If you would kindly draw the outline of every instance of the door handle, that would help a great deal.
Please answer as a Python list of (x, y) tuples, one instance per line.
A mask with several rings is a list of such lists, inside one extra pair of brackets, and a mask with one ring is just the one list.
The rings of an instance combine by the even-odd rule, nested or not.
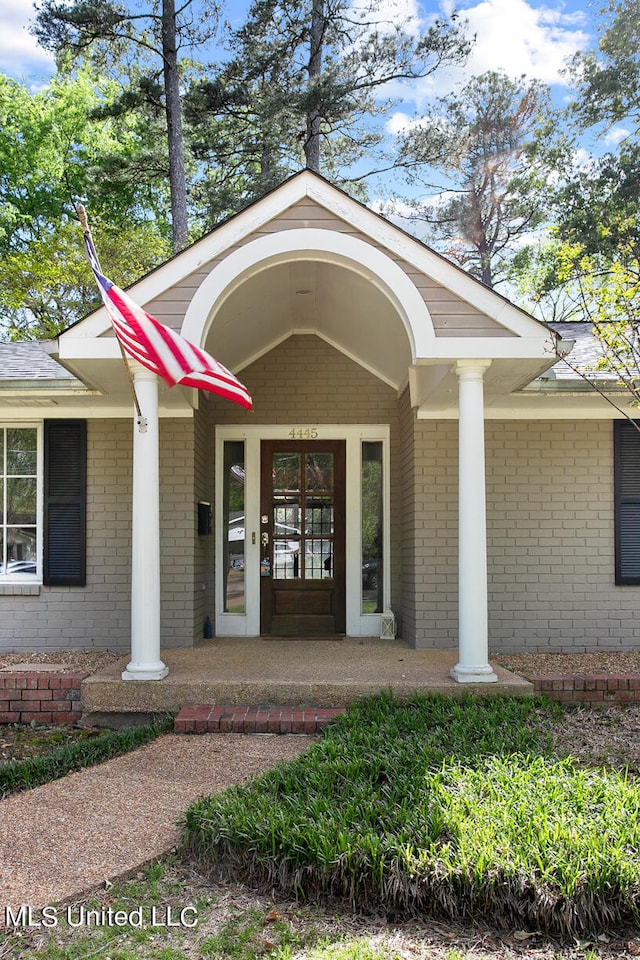
[(266, 531), (261, 534), (261, 543), (263, 547), (268, 546), (269, 542), (269, 535)]

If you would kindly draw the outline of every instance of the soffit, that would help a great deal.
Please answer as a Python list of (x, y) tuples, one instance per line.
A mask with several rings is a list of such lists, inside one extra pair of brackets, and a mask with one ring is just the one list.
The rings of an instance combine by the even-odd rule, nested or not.
[(230, 369), (238, 372), (292, 333), (315, 333), (396, 389), (405, 382), (411, 358), (410, 346), (400, 317), (387, 298), (366, 279), (350, 270), (330, 263), (303, 260), (276, 264), (248, 278), (230, 295), (216, 314), (204, 347)]

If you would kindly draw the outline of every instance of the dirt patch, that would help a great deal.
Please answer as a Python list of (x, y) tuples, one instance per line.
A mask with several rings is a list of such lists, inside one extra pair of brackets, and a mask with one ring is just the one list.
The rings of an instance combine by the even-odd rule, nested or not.
[(90, 729), (81, 729), (73, 726), (8, 724), (0, 726), (0, 768), (15, 760), (21, 760), (45, 755), (56, 749), (72, 745), (78, 742), (83, 742), (98, 735), (101, 731)]
[(554, 749), (561, 757), (571, 756), (591, 766), (606, 766), (622, 771), (627, 770), (634, 776), (640, 775), (640, 705), (630, 705), (623, 707), (589, 708), (573, 706), (568, 708), (563, 718), (555, 722), (552, 728)]
[(531, 653), (508, 655), (496, 655), (494, 658), (497, 663), (509, 670), (522, 676), (545, 676), (561, 674), (570, 675), (601, 674), (617, 674), (640, 673), (640, 651), (627, 651), (621, 652), (601, 651), (592, 653), (578, 654), (552, 653)]
[(121, 652), (108, 651), (64, 650), (48, 651), (9, 653), (0, 653), (0, 670), (13, 668), (19, 669), (21, 665), (50, 665), (54, 664), (63, 666), (70, 672), (86, 672), (91, 673), (121, 659), (126, 655)]

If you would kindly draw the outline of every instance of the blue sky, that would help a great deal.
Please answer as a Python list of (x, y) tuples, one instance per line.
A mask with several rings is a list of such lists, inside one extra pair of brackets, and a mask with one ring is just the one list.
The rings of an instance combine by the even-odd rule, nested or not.
[[(468, 18), (471, 31), (477, 34), (478, 42), (464, 73), (481, 73), (488, 69), (502, 69), (512, 76), (526, 74), (562, 88), (560, 72), (567, 57), (577, 50), (593, 45), (595, 41), (595, 26), (588, 3), (577, 0), (459, 0), (456, 7)], [(33, 16), (33, 0), (0, 0), (0, 70), (19, 79), (40, 82), (52, 73), (53, 67), (50, 56), (38, 48), (33, 38), (28, 33), (27, 24)], [(429, 17), (452, 6), (449, 0), (380, 0), (379, 10), (389, 7), (391, 16), (411, 13), (424, 23)], [(224, 13), (227, 18), (237, 23), (242, 17), (246, 4), (243, 0), (229, 0)], [(411, 96), (417, 103), (433, 91), (433, 85), (425, 81), (417, 85)], [(460, 78), (452, 77), (454, 83)]]

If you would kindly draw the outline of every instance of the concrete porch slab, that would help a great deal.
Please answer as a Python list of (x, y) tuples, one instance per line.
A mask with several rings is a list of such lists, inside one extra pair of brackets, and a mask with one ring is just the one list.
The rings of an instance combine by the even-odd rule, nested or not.
[(128, 661), (127, 657), (91, 675), (83, 682), (81, 698), (84, 713), (176, 712), (185, 705), (196, 704), (278, 705), (331, 707), (342, 706), (357, 698), (390, 689), (399, 697), (438, 692), (454, 696), (470, 693), (491, 696), (505, 694), (531, 696), (534, 692), (532, 684), (500, 667), (494, 667), (499, 682), (458, 684), (450, 678), (449, 672), (457, 660), (457, 650), (414, 650), (401, 641), (363, 638), (328, 641), (269, 640), (238, 638), (214, 638), (190, 648), (162, 650), (161, 655), (169, 670), (168, 676), (160, 681), (121, 681), (121, 674)]

